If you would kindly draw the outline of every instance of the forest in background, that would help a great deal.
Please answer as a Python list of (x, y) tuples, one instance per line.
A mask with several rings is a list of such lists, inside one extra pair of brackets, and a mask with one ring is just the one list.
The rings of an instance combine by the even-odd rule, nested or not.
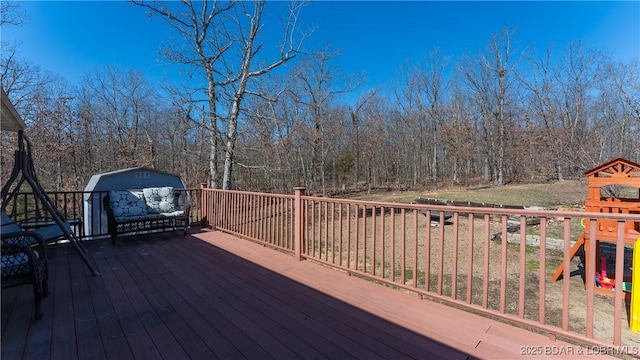
[[(277, 71), (268, 71), (241, 84), (218, 79), (217, 105), (220, 109), (212, 121), (211, 106), (200, 97), (208, 83), (204, 80), (189, 87), (150, 83), (142, 72), (109, 65), (86, 74), (77, 85), (59, 76), (42, 70), (36, 59), (20, 58), (19, 45), (3, 44), (0, 82), (28, 126), (26, 132), (34, 147), (35, 170), (47, 190), (82, 190), (92, 175), (123, 168), (143, 166), (181, 175), (189, 188), (204, 183), (221, 187), (218, 171), (231, 154), (233, 170), (228, 188), (289, 194), (295, 186), (306, 186), (311, 194), (330, 195), (354, 189), (432, 189), (437, 187), (558, 181), (583, 177), (583, 172), (618, 156), (640, 163), (640, 65), (637, 59), (627, 63), (616, 61), (603, 50), (578, 42), (541, 53), (519, 45), (517, 30), (505, 29), (491, 37), (482, 51), (453, 58), (433, 48), (421, 62), (407, 63), (392, 82), (371, 90), (365, 78), (342, 73), (338, 65), (340, 54), (328, 47), (299, 52)], [(2, 133), (1, 177), (4, 184), (13, 166), (14, 134)], [(229, 143), (234, 140), (234, 147), (212, 146), (212, 142)], [(237, 118), (232, 117), (234, 104), (238, 106)], [(245, 86), (238, 102), (238, 87)], [(194, 73), (203, 68), (192, 64)]]

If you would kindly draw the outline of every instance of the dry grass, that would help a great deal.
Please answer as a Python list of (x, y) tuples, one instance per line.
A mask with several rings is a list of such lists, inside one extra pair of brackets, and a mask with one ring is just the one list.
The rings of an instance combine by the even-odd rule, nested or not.
[(409, 203), (418, 197), (423, 197), (450, 200), (478, 202), (509, 205), (535, 206), (553, 208), (580, 208), (587, 194), (586, 182), (581, 180), (566, 181), (542, 184), (511, 185), (498, 187), (492, 186), (485, 188), (454, 188), (435, 191), (380, 191), (369, 194), (365, 192), (349, 196), (353, 199), (387, 202)]

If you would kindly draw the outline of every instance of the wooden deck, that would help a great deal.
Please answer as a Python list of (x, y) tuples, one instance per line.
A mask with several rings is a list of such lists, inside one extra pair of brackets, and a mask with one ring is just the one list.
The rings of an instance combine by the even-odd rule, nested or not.
[[(293, 257), (220, 232), (194, 229), (188, 237), (176, 232), (123, 238), (113, 247), (109, 240), (88, 242), (89, 255), (99, 268), (101, 276), (91, 276), (71, 247), (50, 247), (50, 295), (44, 302), (44, 319), (33, 321), (33, 297), (31, 288), (25, 287), (2, 290), (2, 359), (313, 359), (390, 359), (545, 358), (544, 353), (551, 353), (548, 358), (586, 358), (580, 347), (551, 341), (547, 337), (426, 300), (305, 261), (296, 261)], [(522, 351), (529, 352), (531, 356), (521, 356)]]

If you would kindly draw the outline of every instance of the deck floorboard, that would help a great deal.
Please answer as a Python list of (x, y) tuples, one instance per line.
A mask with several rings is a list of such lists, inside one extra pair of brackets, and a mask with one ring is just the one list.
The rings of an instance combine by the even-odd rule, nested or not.
[[(519, 354), (522, 346), (563, 346), (540, 335), (363, 280), (309, 261), (297, 261), (291, 256), (218, 231), (192, 229), (190, 235), (184, 236), (178, 232), (122, 237), (114, 247), (109, 240), (87, 241), (88, 257), (98, 266), (101, 276), (92, 276), (69, 246), (54, 246), (49, 248), (51, 295), (43, 301), (44, 318), (36, 322), (33, 317), (33, 294), (29, 286), (2, 290), (2, 359), (325, 359), (429, 359), (528, 358)], [(582, 358), (569, 355), (563, 358)]]

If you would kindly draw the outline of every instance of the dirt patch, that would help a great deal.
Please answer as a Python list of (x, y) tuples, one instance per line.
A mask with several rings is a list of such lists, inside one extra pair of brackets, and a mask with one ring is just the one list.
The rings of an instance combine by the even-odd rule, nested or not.
[[(396, 283), (501, 312), (566, 329), (579, 334), (586, 334), (587, 315), (586, 310), (587, 299), (580, 256), (574, 258), (569, 266), (572, 274), (569, 279), (551, 282), (550, 278), (563, 259), (563, 252), (552, 249), (541, 249), (536, 246), (504, 243), (491, 235), (501, 233), (500, 219), (478, 216), (471, 221), (468, 217), (459, 216), (456, 227), (452, 218), (443, 226), (435, 226), (423, 212), (410, 210), (390, 211), (382, 208), (344, 203), (338, 206), (318, 207), (313, 212), (316, 219), (309, 225), (307, 251), (315, 257)], [(594, 301), (594, 338), (612, 343), (614, 334), (613, 297), (596, 295)], [(640, 348), (640, 336), (629, 331), (628, 308), (621, 314), (623, 345)], [(563, 287), (566, 280), (569, 287), (568, 312), (563, 312)], [(548, 224), (547, 231), (548, 237), (554, 237), (556, 225), (562, 229), (563, 224)], [(530, 226), (523, 230), (527, 236), (536, 233), (536, 226)], [(544, 299), (540, 301), (540, 280), (542, 276), (545, 294)], [(578, 220), (578, 229), (572, 233), (576, 239), (581, 230)], [(541, 277), (540, 267), (542, 263), (544, 267)], [(513, 236), (520, 236), (518, 231)]]

